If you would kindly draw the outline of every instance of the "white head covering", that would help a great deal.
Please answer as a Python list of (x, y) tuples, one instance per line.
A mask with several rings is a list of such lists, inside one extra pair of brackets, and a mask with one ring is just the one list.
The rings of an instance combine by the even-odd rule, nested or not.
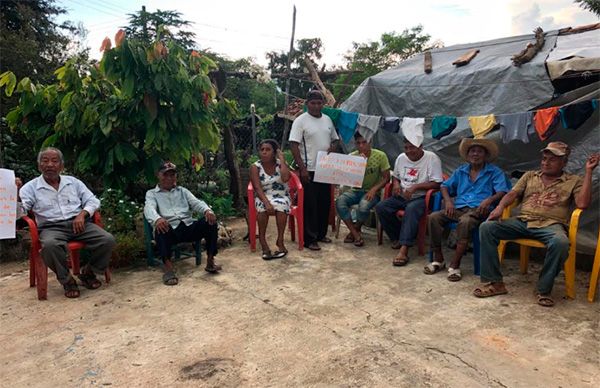
[(424, 118), (414, 118), (404, 117), (401, 126), (403, 137), (416, 147), (420, 147), (423, 142), (424, 138), (423, 131), (424, 122), (425, 122)]

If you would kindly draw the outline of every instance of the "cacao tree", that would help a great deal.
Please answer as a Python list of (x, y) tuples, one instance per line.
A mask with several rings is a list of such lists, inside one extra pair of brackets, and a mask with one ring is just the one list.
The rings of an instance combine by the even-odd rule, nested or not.
[(22, 131), (29, 137), (36, 148), (53, 145), (60, 148), (76, 173), (91, 174), (102, 177), (107, 187), (124, 188), (144, 175), (149, 182), (154, 182), (154, 173), (161, 160), (168, 159), (176, 163), (188, 161), (202, 150), (217, 150), (221, 138), (214, 117), (219, 103), (215, 99), (216, 93), (207, 73), (217, 67), (211, 59), (194, 51), (189, 52), (172, 40), (161, 40), (160, 36), (150, 44), (134, 39), (128, 39), (122, 30), (115, 37), (115, 48), (107, 37), (102, 44), (103, 56), (98, 64), (87, 67), (70, 60), (55, 71), (56, 82), (49, 85), (34, 84), (26, 77), (17, 82), (15, 75), (9, 71), (0, 75), (0, 85), (8, 96), (16, 90), (19, 95), (19, 104), (5, 116), (12, 131)]

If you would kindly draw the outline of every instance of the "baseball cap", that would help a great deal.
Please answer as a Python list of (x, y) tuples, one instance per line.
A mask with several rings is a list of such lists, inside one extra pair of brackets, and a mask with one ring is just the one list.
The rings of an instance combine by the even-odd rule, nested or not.
[(161, 164), (158, 171), (160, 172), (173, 171), (177, 172), (177, 168), (176, 165), (169, 161), (165, 161), (165, 162)]
[(568, 156), (570, 153), (570, 148), (567, 144), (563, 142), (558, 141), (556, 142), (550, 142), (545, 148), (541, 150), (541, 152), (545, 151), (549, 151), (550, 152), (556, 156)]

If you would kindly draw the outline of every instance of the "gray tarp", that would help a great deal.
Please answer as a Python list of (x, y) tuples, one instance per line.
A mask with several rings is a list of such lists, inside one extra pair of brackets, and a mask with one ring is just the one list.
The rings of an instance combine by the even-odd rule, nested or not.
[[(464, 116), (524, 112), (538, 107), (559, 106), (575, 101), (599, 97), (600, 84), (591, 85), (565, 94), (553, 100), (553, 88), (546, 71), (544, 62), (556, 41), (556, 31), (547, 33), (544, 49), (531, 62), (518, 67), (512, 65), (510, 57), (520, 51), (527, 43), (534, 40), (533, 35), (514, 37), (479, 43), (448, 47), (432, 51), (433, 71), (430, 75), (423, 72), (423, 55), (418, 55), (402, 63), (397, 67), (368, 78), (342, 106), (343, 110), (374, 115), (406, 117), (426, 117), (424, 148), (434, 151), (442, 158), (444, 171), (450, 174), (462, 161), (458, 153), (458, 144), (462, 138), (472, 136), (470, 129), (456, 130), (450, 135), (439, 140), (432, 139), (429, 126), (432, 116), (440, 115)], [(589, 120), (576, 131), (561, 129), (548, 140), (561, 140), (571, 145), (573, 150), (566, 171), (583, 175), (586, 158), (593, 152), (600, 152), (600, 122), (598, 109)], [(540, 155), (539, 151), (548, 141), (542, 142), (534, 135), (530, 137), (530, 143), (526, 144), (516, 141), (503, 145), (498, 131), (493, 131), (485, 137), (497, 140), (500, 150), (500, 156), (496, 163), (508, 173), (539, 168)], [(599, 167), (594, 172), (593, 203), (582, 215), (577, 251), (593, 255), (598, 233), (598, 219)], [(392, 163), (403, 150), (402, 135), (379, 130), (373, 140), (374, 147), (384, 150)], [(466, 66), (457, 69), (450, 63), (474, 47), (482, 51)]]

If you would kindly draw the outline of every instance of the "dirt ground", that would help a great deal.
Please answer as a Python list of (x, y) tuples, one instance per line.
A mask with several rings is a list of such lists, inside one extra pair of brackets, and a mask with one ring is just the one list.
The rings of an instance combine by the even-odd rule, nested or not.
[(503, 266), (510, 294), (482, 300), (470, 295), (479, 278), (473, 277), (471, 255), (464, 258), (462, 282), (448, 283), (443, 272), (432, 276), (423, 275), (424, 258), (415, 256), (406, 268), (391, 267), (394, 251), (387, 245), (377, 247), (374, 234), (367, 235), (365, 248), (357, 248), (342, 242), (343, 234), (331, 244), (323, 244), (322, 252), (298, 251), (297, 246), (288, 241), (289, 257), (278, 261), (265, 262), (239, 238), (245, 234), (245, 224), (240, 220), (230, 223), (237, 237), (234, 245), (217, 255), (225, 270), (217, 276), (206, 273), (190, 259), (177, 264), (181, 284), (172, 288), (161, 284), (159, 270), (151, 268), (115, 271), (111, 284), (96, 291), (83, 290), (78, 301), (62, 297), (62, 288), (50, 274), (48, 301), (37, 301), (35, 289), (28, 288), (27, 263), (1, 264), (0, 291), (0, 373), (4, 387), (103, 386), (128, 387), (182, 386), (244, 386), (535, 387), (583, 387), (600, 385), (599, 303), (589, 304), (585, 296), (589, 273), (577, 272), (577, 300), (564, 300), (564, 275), (557, 278), (554, 294), (557, 304), (552, 310), (536, 305), (532, 296), (540, 265), (532, 264), (528, 275), (520, 275), (517, 260), (507, 260)]

